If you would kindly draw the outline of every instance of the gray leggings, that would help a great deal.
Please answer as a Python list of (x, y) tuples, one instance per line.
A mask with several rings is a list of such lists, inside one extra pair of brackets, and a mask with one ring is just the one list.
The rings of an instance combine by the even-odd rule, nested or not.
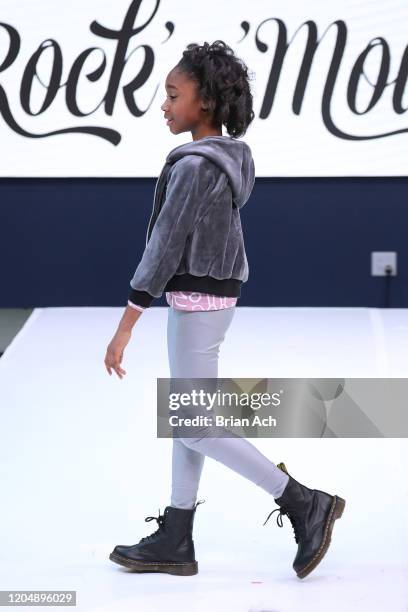
[[(173, 437), (172, 464), (172, 479), (171, 506), (181, 508), (192, 508), (196, 502), (199, 483), (206, 455), (225, 465), (262, 488), (276, 498), (280, 497), (289, 479), (287, 475), (283, 472), (246, 439), (229, 432), (227, 437), (212, 437), (211, 427), (202, 427), (200, 431), (200, 437)], [(185, 311), (168, 307), (167, 339), (168, 353), (171, 378), (218, 378), (218, 359), (220, 346), (232, 321), (236, 307), (210, 311)]]

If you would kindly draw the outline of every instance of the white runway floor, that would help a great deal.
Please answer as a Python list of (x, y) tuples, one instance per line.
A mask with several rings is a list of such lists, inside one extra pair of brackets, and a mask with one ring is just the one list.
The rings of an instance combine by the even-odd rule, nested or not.
[[(322, 562), (306, 579), (298, 580), (291, 566), (297, 548), (289, 520), (284, 516), (282, 529), (276, 525), (276, 514), (263, 526), (268, 513), (279, 506), (262, 489), (210, 458), (206, 458), (198, 497), (207, 501), (197, 507), (194, 536), (199, 573), (192, 577), (132, 573), (107, 559), (115, 544), (134, 544), (157, 528), (156, 522), (144, 523), (144, 517), (157, 516), (170, 503), (171, 439), (156, 439), (156, 377), (169, 377), (166, 340), (167, 307), (151, 307), (140, 317), (124, 355), (125, 378), (109, 377), (103, 363), (106, 349), (124, 309), (120, 308), (37, 308), (0, 359), (1, 446), (0, 451), (1, 506), (0, 511), (0, 590), (77, 590), (77, 609), (86, 612), (173, 612), (263, 612), (408, 611), (408, 439), (278, 439), (250, 440), (274, 462), (284, 461), (290, 473), (303, 484), (343, 496), (347, 503), (343, 517), (335, 523), (331, 548)], [(408, 377), (408, 309), (383, 310), (359, 308), (238, 308), (220, 353), (219, 377)]]

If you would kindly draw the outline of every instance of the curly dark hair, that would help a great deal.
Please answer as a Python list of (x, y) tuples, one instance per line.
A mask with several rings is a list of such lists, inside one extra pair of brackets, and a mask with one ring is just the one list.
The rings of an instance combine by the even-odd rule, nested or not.
[(235, 138), (243, 136), (255, 116), (253, 109), (253, 98), (249, 82), (254, 73), (248, 74), (248, 68), (244, 61), (234, 55), (234, 51), (223, 40), (216, 40), (210, 45), (207, 41), (202, 45), (194, 43), (188, 44), (182, 58), (175, 67), (197, 82), (199, 96), (208, 106), (208, 110), (212, 115), (212, 121), (214, 125), (225, 125), (229, 135)]

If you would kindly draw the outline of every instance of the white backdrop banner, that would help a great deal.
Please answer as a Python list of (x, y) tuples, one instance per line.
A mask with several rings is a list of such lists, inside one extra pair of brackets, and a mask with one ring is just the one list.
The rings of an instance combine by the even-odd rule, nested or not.
[(334, 1), (240, 0), (193, 2), (189, 0), (74, 0), (59, 3), (54, 0), (2, 0), (0, 6), (0, 175), (4, 177), (156, 177), (169, 150), (192, 139), (190, 132), (173, 136), (160, 108), (166, 97), (165, 77), (179, 60), (187, 44), (224, 40), (246, 63), (252, 76), (255, 118), (243, 139), (252, 147), (257, 176), (401, 176), (407, 174), (408, 132), (408, 84), (408, 2), (400, 0), (351, 0)]

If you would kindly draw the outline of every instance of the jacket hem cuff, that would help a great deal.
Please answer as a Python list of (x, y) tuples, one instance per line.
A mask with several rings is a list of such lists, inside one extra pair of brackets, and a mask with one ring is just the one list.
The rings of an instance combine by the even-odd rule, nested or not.
[(135, 304), (129, 300), (128, 299), (127, 303), (130, 307), (136, 310), (143, 312), (146, 309), (141, 306)]
[(128, 296), (128, 300), (134, 304), (142, 307), (143, 308), (148, 308), (151, 304), (155, 298), (147, 292), (143, 291), (136, 290), (132, 288)]

